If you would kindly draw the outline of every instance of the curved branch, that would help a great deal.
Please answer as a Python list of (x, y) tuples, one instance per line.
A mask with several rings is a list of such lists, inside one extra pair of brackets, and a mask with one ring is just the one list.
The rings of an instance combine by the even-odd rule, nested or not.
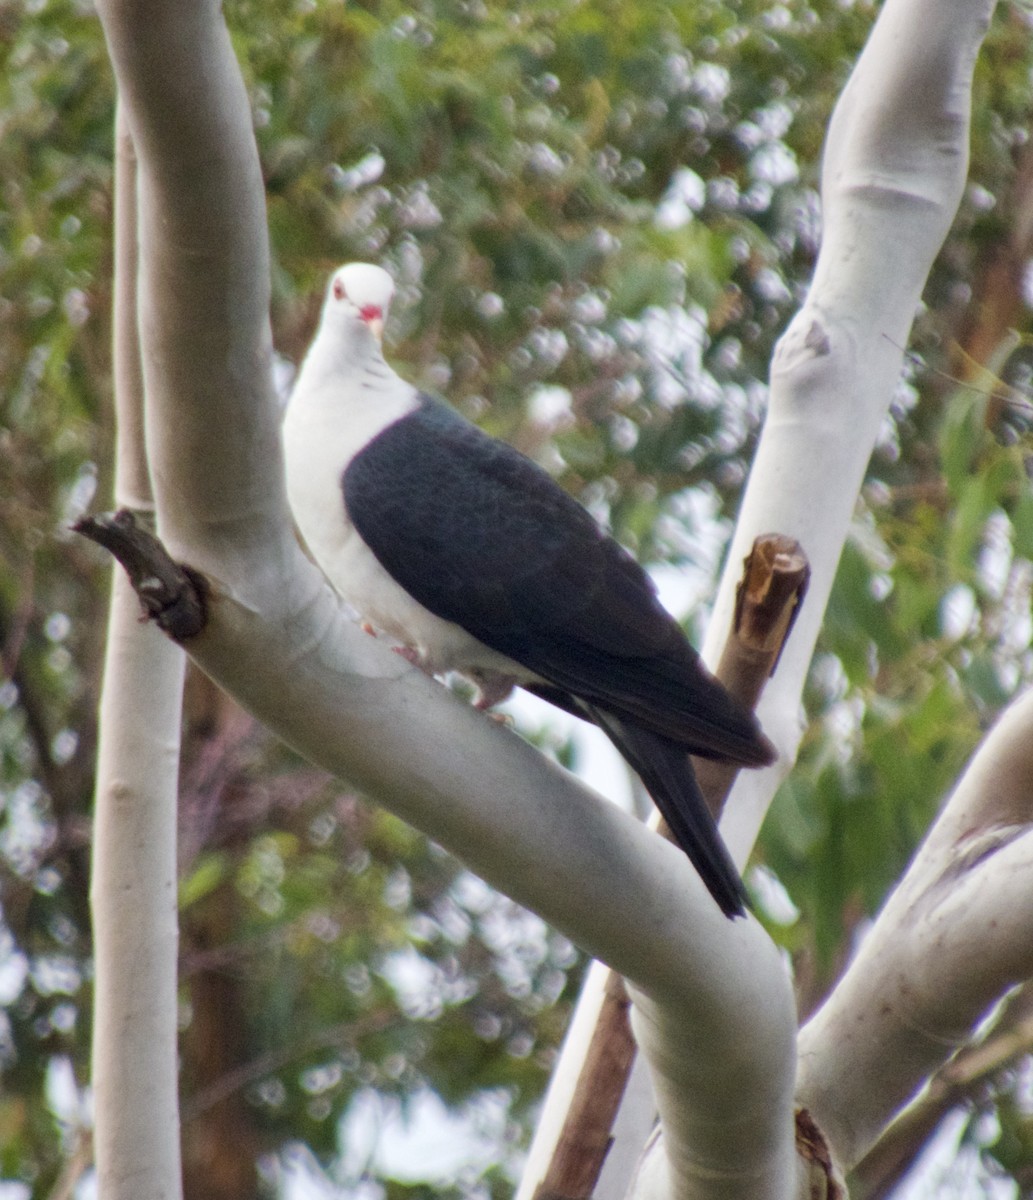
[[(993, 8), (993, 0), (887, 0), (830, 122), (822, 174), (824, 237), (809, 295), (779, 343), (772, 366), (770, 406), (728, 559), (737, 564), (756, 534), (771, 527), (799, 540), (813, 569), (808, 598), (777, 673), (757, 709), (764, 727), (783, 753), (781, 768), (742, 774), (732, 795), (722, 829), (738, 862), (745, 861), (776, 788), (794, 758), (801, 730), (799, 715), (803, 686), (863, 477), (900, 375), (903, 351), (928, 273), (954, 217), (966, 181), (971, 80), (975, 58)], [(710, 662), (734, 604), (735, 572), (726, 568), (703, 650)]]
[[(928, 272), (953, 219), (965, 183), (971, 75), (994, 0), (887, 0), (862, 56), (838, 104), (828, 133), (822, 183), (825, 233), (812, 287), (804, 304), (778, 345), (772, 368), (770, 404), (702, 654), (713, 667), (734, 610), (738, 566), (756, 535), (773, 528), (799, 541), (813, 570), (807, 598), (776, 674), (757, 708), (764, 728), (781, 752), (780, 762), (766, 770), (739, 774), (725, 810), (721, 830), (739, 866), (746, 862), (776, 789), (791, 767), (802, 730), (800, 714), (803, 687), (863, 478), (900, 372), (903, 350)], [(588, 1039), (583, 1029), (573, 1031), (552, 1084), (559, 1093), (579, 1071), (578, 1050)], [(544, 1130), (531, 1150), (533, 1163), (548, 1157), (549, 1130)], [(594, 1020), (594, 1008), (588, 1003), (577, 1011), (575, 1022)], [(623, 1194), (626, 1178), (606, 1190), (606, 1198)]]
[(1009, 998), (991, 1031), (978, 1042), (965, 1048), (934, 1075), (915, 1102), (907, 1107), (856, 1167), (853, 1174), (860, 1182), (867, 1200), (882, 1200), (890, 1196), (939, 1128), (947, 1114), (953, 1109), (977, 1107), (984, 1099), (995, 1077), (1010, 1069), (1015, 1070), (1021, 1059), (1033, 1051), (1033, 989), (1028, 983)]
[(851, 1168), (867, 1152), (892, 1117), (957, 1049), (1007, 988), (1033, 976), (1033, 942), (1028, 935), (1033, 863), (1033, 692), (1028, 692), (1008, 709), (982, 744), (896, 891), (891, 897), (843, 980), (801, 1033), (799, 1094), (832, 1142), (839, 1161)]

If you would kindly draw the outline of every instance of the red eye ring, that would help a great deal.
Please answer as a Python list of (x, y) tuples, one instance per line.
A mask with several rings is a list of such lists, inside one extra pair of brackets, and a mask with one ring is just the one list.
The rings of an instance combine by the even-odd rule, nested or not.
[(333, 286), (333, 295), (335, 299), (339, 301), (345, 299), (347, 295), (343, 282), (340, 280), (335, 280)]

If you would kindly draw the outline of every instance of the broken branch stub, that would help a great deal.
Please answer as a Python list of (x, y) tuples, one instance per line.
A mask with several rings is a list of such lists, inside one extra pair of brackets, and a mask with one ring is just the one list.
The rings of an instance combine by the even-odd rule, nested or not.
[(181, 643), (201, 632), (207, 621), (208, 586), (202, 575), (189, 566), (175, 562), (155, 535), (141, 525), (129, 509), (121, 509), (114, 513), (83, 517), (73, 525), (72, 529), (108, 550), (124, 568), (141, 603), (143, 619), (155, 621), (159, 628), (175, 641)]
[[(804, 599), (810, 578), (810, 569), (806, 554), (795, 539), (773, 533), (758, 536), (744, 562), (743, 575), (737, 587), (734, 620), (715, 672), (716, 677), (737, 700), (751, 710), (756, 707), (765, 683), (773, 674)], [(718, 820), (740, 767), (735, 764), (694, 757), (693, 762), (698, 782), (711, 813)]]

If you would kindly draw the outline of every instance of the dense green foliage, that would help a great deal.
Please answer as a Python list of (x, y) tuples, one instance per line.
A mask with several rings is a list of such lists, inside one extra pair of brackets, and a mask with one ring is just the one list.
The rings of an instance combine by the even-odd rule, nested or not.
[[(628, 5), (611, 0), (533, 0), (516, 8), (488, 0), (312, 0), (287, 7), (230, 0), (226, 10), (249, 89), (268, 191), (276, 343), (290, 361), (301, 357), (329, 268), (354, 257), (384, 262), (401, 284), (388, 339), (399, 368), (542, 461), (646, 562), (711, 565), (706, 527), (732, 515), (763, 409), (770, 350), (806, 286), (819, 240), (818, 165), (826, 119), (873, 20), (873, 4), (724, 2)], [(205, 1171), (214, 1129), (262, 1166), (270, 1190), (292, 1160), (335, 1162), (343, 1113), (373, 1091), (414, 1106), (428, 1088), (454, 1109), (495, 1110), (493, 1168), (466, 1170), (434, 1194), (506, 1194), (515, 1145), (524, 1139), (578, 978), (576, 953), (404, 827), (327, 785), (199, 688), (190, 702), (183, 808), (184, 1131), (188, 1171)], [(772, 929), (796, 957), (805, 1009), (828, 988), (860, 922), (879, 905), (988, 721), (1029, 680), (1033, 510), (1029, 489), (1028, 350), (982, 315), (989, 265), (1012, 238), (1023, 196), (1014, 180), (1028, 134), (1029, 20), (1017, 5), (1000, 10), (977, 77), (971, 189), (928, 287), (912, 362), (875, 459), (841, 568), (807, 699), (811, 722), (800, 765), (775, 805), (760, 852), (800, 908), (799, 919)], [(64, 1078), (86, 1087), (89, 1031), (88, 820), (107, 568), (64, 532), (99, 482), (100, 504), (111, 494), (109, 341), (112, 87), (98, 23), (85, 0), (0, 0), (0, 897), (0, 1177), (44, 1197), (77, 1147), (83, 1123)], [(987, 1082), (976, 1103), (1000, 1112), (999, 1162), (1018, 1177), (1031, 1163), (1029, 1112), (1004, 1076)], [(954, 385), (968, 347), (989, 343), (996, 356), (988, 395)], [(352, 1158), (332, 1170), (347, 1184), (363, 1170)], [(383, 1182), (392, 1195), (422, 1194), (420, 1183)]]

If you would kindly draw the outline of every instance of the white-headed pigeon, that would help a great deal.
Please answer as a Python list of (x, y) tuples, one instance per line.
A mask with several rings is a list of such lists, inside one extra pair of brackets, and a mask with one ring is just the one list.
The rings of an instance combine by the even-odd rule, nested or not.
[(318, 330), (295, 383), (284, 424), (288, 496), (298, 528), (329, 581), (370, 625), (399, 641), (408, 657), (432, 674), (459, 671), (478, 686), (480, 707), (489, 708), (518, 685), (601, 727), (639, 776), (724, 914), (743, 915), (745, 890), (696, 783), (689, 753), (755, 767), (771, 762), (775, 753), (754, 719), (706, 672), (679, 625), (661, 606), (647, 573), (539, 466), (508, 445), (488, 436), (446, 404), (406, 383), (385, 361), (379, 340), (394, 288), (387, 272), (373, 265), (351, 264), (338, 269), (331, 279)]

